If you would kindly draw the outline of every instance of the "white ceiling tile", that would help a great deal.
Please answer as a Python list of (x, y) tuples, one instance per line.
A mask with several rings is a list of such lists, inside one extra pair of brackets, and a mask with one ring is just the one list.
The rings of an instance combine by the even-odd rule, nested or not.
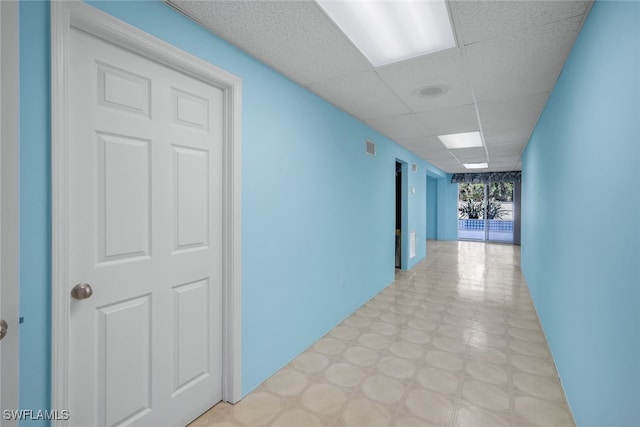
[(375, 72), (371, 71), (366, 71), (353, 75), (345, 76), (310, 84), (309, 89), (324, 98), (330, 100), (339, 107), (363, 120), (385, 116), (394, 116), (410, 113), (409, 109), (392, 93)]
[(520, 154), (505, 154), (507, 153), (499, 154), (491, 154), (490, 152), (490, 159), (492, 163), (509, 162), (517, 162), (520, 158)]
[(491, 166), (500, 167), (514, 167), (517, 163), (519, 159), (519, 157), (517, 156), (513, 156), (509, 158), (503, 158), (496, 160), (492, 158), (491, 161)]
[(476, 131), (480, 129), (478, 123), (474, 103), (467, 105), (446, 109), (441, 109), (418, 113), (417, 115), (424, 125), (436, 135), (443, 135)]
[(513, 171), (520, 170), (520, 168), (518, 164), (514, 163), (508, 163), (510, 164), (500, 165), (490, 165), (491, 169), (491, 171), (496, 172), (500, 172)]
[(303, 85), (346, 74), (351, 74), (372, 68), (367, 60), (326, 15), (314, 1), (205, 1), (171, 0), (172, 3), (226, 40)]
[(464, 45), (468, 45), (480, 41), (524, 30), (533, 26), (539, 26), (573, 17), (582, 15), (588, 11), (592, 1), (548, 1), (455, 1), (450, 3), (452, 12), (456, 17), (461, 29)]
[(508, 144), (492, 147), (488, 147), (488, 150), (490, 159), (496, 158), (501, 158), (513, 156), (520, 156), (523, 150), (524, 146), (516, 143), (517, 144)]
[(469, 148), (450, 150), (453, 155), (461, 162), (482, 162), (487, 161), (486, 151), (485, 151), (484, 147), (480, 147), (476, 148)]
[(526, 94), (551, 91), (561, 70), (567, 55), (575, 40), (582, 18), (577, 17), (560, 22), (534, 28), (521, 32), (475, 44), (465, 48), (471, 74), (471, 81), (477, 102), (511, 98)]
[(430, 134), (414, 114), (407, 114), (399, 116), (386, 117), (368, 120), (366, 122), (374, 128), (390, 138), (395, 140), (405, 138), (417, 137)]
[(400, 144), (411, 149), (415, 148), (419, 148), (423, 150), (427, 150), (430, 152), (436, 152), (440, 151), (448, 153), (448, 150), (444, 146), (441, 141), (437, 138), (432, 136), (418, 136), (420, 137), (400, 138), (396, 139), (395, 141)]
[(524, 147), (527, 144), (530, 137), (533, 126), (529, 127), (524, 127), (512, 129), (492, 130), (488, 130), (484, 132), (485, 143), (489, 149), (499, 146), (506, 145), (518, 144)]
[(437, 167), (441, 169), (450, 173), (460, 172), (466, 169), (460, 165), (460, 163), (452, 157), (451, 160), (439, 159), (432, 160), (426, 159)]
[[(379, 68), (375, 70), (380, 76), (407, 106), (416, 112), (432, 110), (469, 104), (473, 102), (470, 86), (462, 56), (459, 49), (450, 49), (443, 51)], [(446, 94), (435, 97), (421, 97), (416, 95), (416, 90), (431, 85), (447, 85), (450, 89)]]
[[(449, 5), (460, 47), (374, 69), (314, 1), (217, 0), (205, 1), (169, 0), (174, 5), (221, 37), (373, 127), (447, 172), (467, 172), (434, 135), (482, 130), (489, 157), (490, 170), (511, 170), (521, 168), (520, 154), (526, 145), (536, 122), (574, 41), (590, 2), (559, 1), (450, 1)], [(419, 89), (433, 85), (446, 85), (450, 90), (438, 97), (422, 97), (415, 95)], [(476, 152), (454, 151), (465, 161), (485, 161), (481, 148)], [(477, 123), (476, 101), (481, 123)]]
[(491, 130), (506, 129), (521, 127), (531, 128), (536, 123), (545, 105), (549, 95), (548, 91), (543, 93), (531, 94), (505, 100), (486, 102), (478, 104), (478, 108), (483, 131)]

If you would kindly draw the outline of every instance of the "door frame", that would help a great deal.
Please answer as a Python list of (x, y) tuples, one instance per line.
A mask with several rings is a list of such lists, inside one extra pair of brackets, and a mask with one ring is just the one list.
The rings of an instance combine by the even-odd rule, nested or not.
[[(51, 11), (52, 163), (52, 409), (64, 409), (69, 407), (69, 340), (70, 302), (68, 276), (69, 249), (68, 244), (69, 223), (68, 162), (68, 128), (69, 108), (66, 95), (69, 89), (68, 74), (70, 31), (75, 28), (221, 89), (224, 103), (222, 160), (223, 176), (223, 214), (222, 253), (223, 305), (222, 400), (234, 403), (241, 400), (241, 141), (242, 83), (241, 79), (213, 65), (185, 52), (85, 3), (75, 2), (51, 2)], [(60, 420), (55, 425), (66, 425), (66, 421)]]
[[(19, 32), (18, 28), (19, 12), (19, 2), (0, 2), (0, 42), (2, 53), (0, 63), (0, 202), (1, 209), (0, 228), (0, 289), (2, 304), (0, 313), (9, 325), (8, 333), (0, 344), (2, 348), (0, 365), (2, 381), (0, 393), (1, 411), (19, 409), (19, 239), (19, 101)], [(18, 420), (5, 420), (3, 416), (0, 423), (3, 427), (18, 425)]]

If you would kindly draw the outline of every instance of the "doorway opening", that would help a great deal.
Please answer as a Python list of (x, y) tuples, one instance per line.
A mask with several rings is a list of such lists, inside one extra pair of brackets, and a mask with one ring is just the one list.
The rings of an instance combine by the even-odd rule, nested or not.
[(402, 268), (403, 259), (404, 255), (402, 250), (404, 229), (403, 224), (403, 190), (404, 186), (403, 181), (406, 176), (405, 166), (401, 161), (396, 161), (395, 164), (395, 268), (400, 269)]
[(458, 183), (458, 209), (459, 213), (458, 222), (458, 238), (462, 240), (471, 240), (490, 241), (510, 243), (514, 243), (514, 182), (492, 182), (487, 184), (475, 183)]

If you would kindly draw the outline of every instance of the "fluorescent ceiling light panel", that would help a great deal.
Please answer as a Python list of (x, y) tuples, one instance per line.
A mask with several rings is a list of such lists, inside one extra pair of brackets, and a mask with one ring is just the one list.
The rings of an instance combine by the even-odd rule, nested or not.
[(463, 163), (463, 166), (467, 169), (484, 169), (488, 168), (488, 163), (484, 162), (482, 163)]
[(453, 30), (445, 0), (316, 0), (318, 4), (372, 64), (376, 67), (454, 47), (456, 46)]
[(449, 149), (471, 148), (476, 147), (482, 147), (483, 145), (482, 139), (479, 131), (471, 132), (454, 134), (444, 135), (439, 135), (438, 137), (445, 146)]

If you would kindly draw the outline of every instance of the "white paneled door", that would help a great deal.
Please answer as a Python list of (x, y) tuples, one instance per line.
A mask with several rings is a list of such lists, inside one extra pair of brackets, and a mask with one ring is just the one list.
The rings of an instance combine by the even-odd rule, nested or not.
[(19, 336), (18, 280), (18, 125), (19, 120), (18, 113), (18, 18), (19, 12), (17, 2), (0, 2), (0, 88), (0, 427), (12, 427), (18, 425), (18, 406)]
[(71, 294), (69, 348), (69, 384), (70, 424), (80, 426), (114, 426), (118, 425), (183, 426), (221, 399), (222, 393), (222, 145), (223, 91), (217, 88), (80, 31), (71, 28), (69, 55), (69, 151), (68, 155), (69, 203), (69, 290)]

